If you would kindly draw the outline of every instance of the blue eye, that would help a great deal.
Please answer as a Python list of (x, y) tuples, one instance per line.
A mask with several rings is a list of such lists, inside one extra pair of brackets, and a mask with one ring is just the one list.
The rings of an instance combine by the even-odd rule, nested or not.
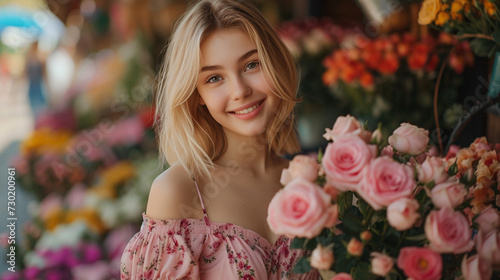
[(222, 78), (219, 76), (212, 76), (207, 79), (207, 83), (214, 83), (220, 81)]
[(251, 70), (259, 66), (261, 64), (257, 61), (253, 61), (249, 63), (248, 63), (246, 67), (246, 70)]

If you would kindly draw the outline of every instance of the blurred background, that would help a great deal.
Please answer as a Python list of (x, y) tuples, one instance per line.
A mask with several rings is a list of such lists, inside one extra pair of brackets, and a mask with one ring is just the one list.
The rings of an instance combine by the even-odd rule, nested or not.
[[(119, 279), (119, 261), (123, 248), (140, 226), (152, 180), (167, 167), (159, 165), (154, 133), (151, 128), (153, 116), (152, 92), (164, 49), (175, 21), (191, 2), (182, 0), (1, 0), (0, 5), (0, 142), (1, 221), (7, 225), (15, 217), (15, 228), (0, 227), (0, 269), (2, 279)], [(404, 121), (429, 129), (432, 144), (445, 146), (450, 142), (466, 147), (477, 137), (486, 136), (491, 143), (500, 143), (500, 118), (497, 110), (474, 111), (488, 93), (496, 47), (478, 51), (484, 44), (457, 40), (453, 33), (456, 29), (442, 28), (463, 20), (472, 7), (442, 4), (431, 26), (417, 24), (422, 1), (374, 0), (254, 0), (256, 5), (275, 27), (297, 61), (301, 77), (299, 94), (304, 100), (297, 106), (297, 125), (303, 153), (316, 152), (328, 143), (321, 137), (327, 127), (331, 128), (337, 116), (351, 114), (363, 121), (372, 130), (381, 124), (386, 137)], [(499, 19), (495, 1), (481, 0), (476, 8), (486, 11), (481, 16)], [(458, 134), (452, 131), (472, 112), (476, 113)], [(8, 192), (8, 183), (15, 179), (15, 195)], [(11, 262), (12, 245), (15, 249), (15, 263)], [(8, 170), (15, 170), (15, 178), (9, 178)], [(9, 271), (13, 263), (16, 272)]]

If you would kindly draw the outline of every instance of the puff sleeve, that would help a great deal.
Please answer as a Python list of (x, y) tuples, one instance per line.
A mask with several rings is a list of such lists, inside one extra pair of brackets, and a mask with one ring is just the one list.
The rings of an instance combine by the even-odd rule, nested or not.
[(121, 279), (131, 279), (135, 280), (150, 279), (199, 279), (199, 267), (198, 260), (200, 252), (191, 248), (202, 248), (205, 236), (197, 234), (192, 234), (189, 228), (188, 221), (150, 220), (143, 214), (144, 221), (139, 232), (134, 235), (127, 245), (123, 253), (121, 260)]

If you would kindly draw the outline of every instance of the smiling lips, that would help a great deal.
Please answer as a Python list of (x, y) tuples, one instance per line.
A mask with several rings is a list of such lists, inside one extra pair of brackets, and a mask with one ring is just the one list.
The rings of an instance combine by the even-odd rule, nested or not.
[(263, 99), (256, 104), (250, 107), (240, 110), (238, 110), (230, 112), (232, 114), (237, 118), (245, 120), (250, 119), (254, 117), (259, 113), (262, 108), (262, 105), (264, 101)]
[(260, 104), (260, 103), (257, 104), (249, 108), (239, 111), (234, 111), (234, 113), (239, 114), (246, 114), (256, 109)]

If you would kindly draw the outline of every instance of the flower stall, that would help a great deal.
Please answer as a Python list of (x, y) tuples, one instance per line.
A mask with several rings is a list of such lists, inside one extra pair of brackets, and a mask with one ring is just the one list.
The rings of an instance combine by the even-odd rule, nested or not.
[[(159, 165), (154, 134), (151, 127), (154, 119), (154, 108), (151, 104), (150, 95), (153, 79), (150, 72), (139, 66), (137, 59), (144, 55), (142, 46), (135, 40), (119, 49), (109, 50), (86, 58), (69, 95), (59, 106), (41, 114), (36, 121), (34, 131), (20, 143), (19, 154), (11, 160), (11, 165), (16, 171), (16, 180), (23, 191), (35, 199), (29, 206), (30, 217), (19, 232), (16, 248), (17, 263), (15, 272), (2, 272), (1, 279), (9, 280), (34, 279), (86, 279), (107, 280), (120, 278), (120, 260), (124, 247), (133, 235), (138, 231), (152, 181), (164, 168)], [(102, 75), (111, 69), (116, 71), (114, 75)]]

